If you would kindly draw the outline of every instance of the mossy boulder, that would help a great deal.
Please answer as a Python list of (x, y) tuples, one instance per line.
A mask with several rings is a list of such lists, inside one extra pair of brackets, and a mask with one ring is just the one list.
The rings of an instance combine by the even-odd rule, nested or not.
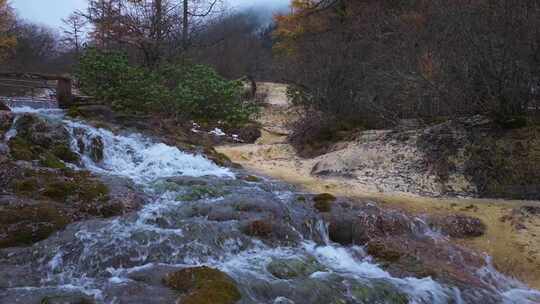
[(196, 201), (201, 199), (221, 197), (227, 194), (227, 192), (215, 187), (204, 185), (194, 185), (187, 190), (184, 194), (177, 196), (176, 200), (181, 201)]
[(12, 113), (8, 111), (2, 110), (0, 108), (0, 139), (3, 139), (4, 136), (7, 131), (11, 128), (13, 121), (14, 117)]
[(29, 198), (51, 200), (62, 203), (103, 203), (108, 199), (109, 193), (108, 187), (99, 180), (87, 172), (81, 171), (74, 171), (69, 169), (53, 170), (48, 169), (46, 170), (22, 169), (18, 175), (12, 179), (8, 185), (8, 190), (12, 190), (15, 194)]
[(12, 185), (13, 188), (15, 193), (19, 195), (30, 195), (37, 191), (38, 191), (39, 187), (38, 180), (34, 178), (29, 178), (27, 179), (19, 180), (15, 180)]
[(37, 153), (33, 150), (31, 145), (27, 141), (21, 137), (18, 136), (11, 139), (8, 143), (10, 149), (10, 153), (12, 157), (16, 160), (20, 160), (29, 161), (37, 158)]
[(266, 269), (274, 276), (281, 279), (289, 279), (299, 277), (307, 277), (312, 274), (319, 271), (323, 271), (324, 267), (320, 264), (313, 258), (301, 259), (303, 258), (290, 258), (288, 259), (274, 259), (267, 265)]
[(272, 235), (273, 231), (273, 227), (272, 223), (268, 220), (256, 220), (249, 222), (246, 227), (243, 228), (243, 232), (248, 235), (250, 236), (262, 238), (268, 238)]
[(396, 250), (386, 245), (384, 242), (372, 241), (367, 244), (367, 253), (372, 256), (376, 258), (386, 262), (390, 262), (390, 263), (399, 261), (403, 254), (403, 253)]
[(67, 168), (64, 162), (63, 162), (55, 155), (49, 152), (44, 153), (40, 158), (40, 165), (48, 168), (59, 169), (65, 169)]
[(62, 143), (55, 145), (52, 149), (52, 154), (56, 156), (58, 158), (66, 162), (75, 163), (79, 162), (79, 155), (74, 152), (71, 149), (67, 143)]
[(351, 288), (351, 293), (354, 298), (361, 303), (401, 304), (408, 304), (409, 300), (407, 295), (397, 289), (389, 283), (381, 281), (377, 281), (375, 282), (371, 282), (365, 285), (361, 284), (354, 284)]
[(242, 179), (248, 182), (260, 182), (261, 180), (261, 179), (253, 175), (250, 175), (246, 176)]
[(330, 212), (332, 208), (332, 204), (336, 199), (336, 197), (331, 194), (327, 193), (322, 193), (324, 194), (319, 194), (315, 196), (314, 195), (313, 201), (314, 199), (314, 208), (321, 212), (325, 213), (326, 212)]
[(0, 208), (0, 248), (28, 245), (44, 239), (54, 232), (64, 228), (70, 221), (69, 217), (56, 206), (46, 202), (39, 202), (34, 205), (22, 206), (12, 206)]
[(9, 107), (2, 102), (0, 100), (0, 111), (4, 111), (9, 112), (12, 110)]
[(182, 293), (179, 303), (188, 304), (231, 304), (235, 303), (241, 299), (241, 295), (233, 280), (227, 274), (215, 269), (204, 266), (200, 267), (188, 268), (166, 275), (163, 281), (165, 285)]
[(464, 238), (477, 237), (481, 236), (485, 233), (486, 227), (484, 223), (480, 219), (473, 217), (461, 215), (448, 215), (450, 216), (435, 217), (430, 220), (430, 226), (435, 229), (439, 230), (443, 233), (451, 237), (458, 238)]
[(93, 299), (91, 297), (83, 295), (61, 295), (57, 296), (48, 296), (42, 299), (42, 300), (40, 304), (93, 304), (95, 303)]
[(17, 133), (16, 137), (11, 138), (8, 144), (10, 148), (10, 153), (13, 159), (29, 161), (34, 160), (39, 160), (41, 164), (53, 168), (61, 168), (62, 166), (57, 160), (73, 163), (79, 162), (79, 156), (71, 150), (69, 135), (66, 129), (59, 123), (51, 122), (33, 115), (24, 114), (16, 121), (15, 126)]

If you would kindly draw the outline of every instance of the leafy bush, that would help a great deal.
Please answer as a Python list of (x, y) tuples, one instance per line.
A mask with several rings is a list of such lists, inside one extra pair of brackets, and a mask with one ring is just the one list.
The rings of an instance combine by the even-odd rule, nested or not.
[(241, 99), (242, 83), (238, 81), (230, 81), (221, 77), (211, 68), (203, 65), (183, 64), (172, 64), (160, 67), (153, 70), (130, 64), (129, 60), (124, 54), (115, 52), (102, 52), (89, 48), (81, 58), (77, 71), (77, 76), (83, 92), (111, 105), (116, 111), (133, 112), (146, 112), (151, 111), (172, 114), (178, 117), (211, 121), (219, 120), (232, 125), (244, 124), (256, 110), (255, 104)]
[(218, 75), (216, 71), (209, 67), (204, 65), (189, 65), (174, 65), (165, 67), (161, 69), (161, 75), (174, 83), (170, 83), (173, 102), (166, 106), (171, 106), (173, 111), (187, 115), (193, 118), (205, 120), (222, 120), (227, 123), (235, 125), (247, 122), (252, 115), (256, 112), (257, 108), (253, 102), (243, 100), (241, 94), (243, 90), (243, 84), (239, 81), (229, 81)]

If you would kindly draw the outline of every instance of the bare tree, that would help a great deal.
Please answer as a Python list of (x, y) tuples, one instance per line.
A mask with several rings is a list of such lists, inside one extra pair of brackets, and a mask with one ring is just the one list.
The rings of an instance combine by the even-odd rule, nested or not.
[(65, 26), (63, 30), (64, 36), (63, 41), (66, 46), (74, 49), (76, 57), (80, 56), (81, 45), (84, 41), (85, 37), (85, 31), (84, 29), (87, 24), (87, 20), (80, 14), (75, 12), (71, 14), (68, 18), (62, 20)]

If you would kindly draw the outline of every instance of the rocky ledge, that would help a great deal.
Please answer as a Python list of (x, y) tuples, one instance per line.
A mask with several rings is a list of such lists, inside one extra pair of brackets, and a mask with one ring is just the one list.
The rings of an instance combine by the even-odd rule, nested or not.
[(8, 111), (0, 111), (0, 138), (4, 139), (1, 144), (0, 159), (0, 248), (7, 247), (28, 245), (44, 239), (73, 222), (94, 217), (109, 217), (119, 215), (137, 209), (143, 202), (143, 194), (135, 190), (131, 182), (125, 179), (109, 177), (101, 178), (93, 175), (87, 171), (77, 169), (80, 160), (79, 155), (71, 151), (69, 134), (62, 125), (30, 114), (20, 115), (14, 123), (14, 115)]
[(540, 200), (540, 149), (540, 126), (531, 126), (516, 128), (504, 127), (484, 117), (478, 116), (469, 118), (457, 119), (424, 128), (419, 127), (387, 131), (364, 131), (353, 141), (338, 144), (333, 147), (331, 152), (315, 158), (312, 174), (319, 176), (336, 176), (351, 179), (382, 192), (404, 192), (430, 196), (455, 196), (493, 198), (528, 199)]

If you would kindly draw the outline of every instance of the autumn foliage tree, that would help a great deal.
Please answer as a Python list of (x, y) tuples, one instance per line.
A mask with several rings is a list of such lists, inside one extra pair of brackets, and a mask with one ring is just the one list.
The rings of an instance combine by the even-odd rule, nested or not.
[(5, 59), (8, 54), (9, 50), (13, 48), (16, 44), (16, 38), (12, 31), (15, 18), (12, 9), (7, 2), (7, 0), (0, 0), (0, 62)]
[(538, 66), (540, 15), (540, 3), (535, 0), (481, 0), (477, 1), (441, 0), (378, 1), (372, 0), (293, 0), (290, 13), (275, 17), (278, 25), (275, 35), (278, 41), (274, 47), (283, 60), (282, 69), (286, 79), (292, 86), (291, 94), (292, 99), (313, 112), (326, 113), (322, 117), (372, 126), (394, 124), (402, 118), (470, 115), (480, 113), (504, 119), (518, 115), (526, 115), (538, 96), (537, 84), (540, 78)]

